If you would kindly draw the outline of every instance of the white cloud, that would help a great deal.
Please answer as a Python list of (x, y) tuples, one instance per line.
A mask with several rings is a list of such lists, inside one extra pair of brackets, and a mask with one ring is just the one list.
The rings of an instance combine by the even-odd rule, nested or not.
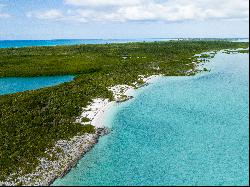
[(0, 2), (0, 10), (7, 5), (4, 4), (1, 4)]
[(3, 12), (2, 9), (7, 5), (1, 4), (0, 5), (0, 19), (3, 18), (7, 18), (11, 17), (10, 14)]
[(36, 13), (31, 15), (39, 19), (66, 20), (82, 22), (101, 21), (99, 22), (112, 21), (117, 21), (121, 22), (130, 21), (161, 21), (172, 22), (190, 20), (224, 19), (230, 20), (235, 19), (248, 20), (249, 14), (249, 4), (248, 0), (191, 0), (193, 1), (187, 0), (138, 0), (64, 0), (66, 7), (70, 7), (70, 10), (63, 14), (60, 10), (51, 10), (44, 12)]
[(43, 20), (53, 20), (62, 19), (64, 17), (62, 12), (60, 10), (54, 9), (50, 9), (52, 10), (48, 10), (43, 12), (29, 12), (25, 15), (30, 18), (33, 17)]
[(216, 1), (208, 0), (194, 0), (190, 1), (186, 0), (170, 0), (163, 3), (156, 3), (152, 2), (147, 4), (129, 7), (120, 7), (117, 12), (120, 17), (127, 20), (153, 20), (172, 21), (195, 20), (220, 18), (221, 19), (244, 18), (248, 18), (249, 12), (249, 4), (248, 0), (220, 0)]
[(89, 7), (92, 6), (96, 7), (105, 6), (131, 6), (143, 4), (144, 3), (149, 1), (147, 0), (65, 0), (65, 4), (67, 4), (77, 6), (85, 6)]
[(10, 18), (11, 16), (10, 15), (6, 13), (1, 13), (0, 11), (0, 18)]

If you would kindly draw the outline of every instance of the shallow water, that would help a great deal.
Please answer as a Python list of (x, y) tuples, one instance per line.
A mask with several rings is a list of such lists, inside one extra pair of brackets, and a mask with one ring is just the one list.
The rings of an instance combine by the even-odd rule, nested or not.
[(161, 78), (148, 86), (136, 91), (135, 98), (111, 109), (107, 114), (106, 123), (113, 128), (113, 132), (109, 135), (102, 138), (96, 146), (80, 160), (78, 165), (69, 172), (64, 178), (56, 180), (53, 185), (180, 185), (247, 185), (249, 178), (249, 108), (249, 82), (248, 78), (249, 72), (249, 59), (248, 54), (226, 54), (218, 53), (212, 61), (206, 64), (212, 70), (192, 77), (173, 77)]
[(36, 77), (24, 78), (20, 77), (0, 78), (0, 95), (13, 93), (20, 92), (28, 90), (32, 90), (50, 86), (53, 86), (61, 83), (66, 82), (73, 80), (74, 76), (71, 76), (68, 75), (64, 76), (54, 76)]

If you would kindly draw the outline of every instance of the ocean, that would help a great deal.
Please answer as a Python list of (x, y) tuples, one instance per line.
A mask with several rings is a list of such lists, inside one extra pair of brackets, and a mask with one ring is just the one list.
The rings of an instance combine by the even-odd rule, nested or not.
[[(15, 48), (22, 47), (41, 46), (51, 46), (66, 45), (70, 45), (89, 44), (100, 44), (115, 43), (119, 43), (138, 42), (147, 42), (162, 41), (179, 40), (176, 38), (143, 38), (139, 39), (140, 38), (136, 39), (64, 39), (44, 40), (0, 40), (0, 48)], [(237, 39), (226, 39), (238, 42), (249, 42), (249, 39), (246, 39), (241, 38)], [(207, 40), (213, 40), (213, 38), (211, 38)]]
[(109, 186), (122, 185), (126, 186), (159, 185), (171, 186), (184, 185), (247, 185), (249, 181), (249, 66), (249, 54), (227, 54), (220, 52), (205, 66), (212, 71), (188, 77), (160, 77), (151, 84), (136, 91), (132, 100), (119, 104), (107, 111), (105, 121), (106, 125), (112, 128), (111, 134), (101, 138), (98, 144), (79, 161), (78, 165), (74, 168), (64, 177), (55, 181), (54, 186), (60, 185), (64, 186), (71, 185)]
[(70, 45), (89, 44), (100, 44), (115, 43), (119, 43), (138, 42), (147, 42), (162, 41), (177, 40), (175, 39), (165, 39), (161, 38), (157, 39), (151, 38), (146, 38), (144, 39), (65, 39), (45, 40), (0, 40), (0, 48), (15, 48), (22, 47), (41, 46), (51, 46)]

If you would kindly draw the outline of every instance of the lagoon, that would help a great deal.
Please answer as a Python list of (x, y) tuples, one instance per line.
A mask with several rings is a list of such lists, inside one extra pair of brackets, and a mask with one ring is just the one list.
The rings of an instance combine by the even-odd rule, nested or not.
[(107, 113), (106, 124), (113, 129), (112, 133), (100, 139), (99, 143), (79, 161), (78, 165), (74, 168), (64, 177), (55, 181), (53, 185), (112, 185), (168, 185), (247, 185), (249, 177), (249, 82), (249, 54), (225, 54), (220, 52), (205, 66), (212, 71), (188, 77), (163, 77), (148, 86), (136, 91), (134, 99), (111, 108)]
[(0, 95), (16, 93), (16, 92), (20, 92), (24, 91), (37, 89), (50, 86), (58, 85), (58, 84), (70, 81), (74, 79), (74, 76), (68, 75), (64, 76), (52, 76), (34, 77), (30, 77), (26, 78), (20, 77), (0, 78)]

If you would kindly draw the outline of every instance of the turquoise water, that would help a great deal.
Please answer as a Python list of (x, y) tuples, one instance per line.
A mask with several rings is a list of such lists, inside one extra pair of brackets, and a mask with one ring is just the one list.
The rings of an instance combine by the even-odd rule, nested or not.
[(173, 77), (161, 78), (148, 86), (136, 91), (135, 98), (127, 102), (120, 104), (109, 111), (106, 120), (107, 125), (113, 128), (112, 133), (102, 138), (96, 146), (80, 160), (78, 165), (69, 172), (64, 178), (56, 180), (53, 185), (154, 185), (247, 185), (249, 178), (249, 108), (249, 79), (249, 58), (248, 54), (228, 54), (218, 53), (212, 61), (206, 64), (212, 71), (191, 77)]
[(56, 76), (38, 77), (24, 78), (18, 77), (4, 78), (0, 78), (0, 95), (13, 93), (20, 92), (28, 90), (32, 90), (50, 86), (53, 86), (61, 83), (66, 82), (73, 80), (74, 76), (70, 76), (66, 75), (68, 76)]
[(99, 44), (114, 43), (118, 43), (137, 42), (143, 42), (164, 41), (168, 41), (173, 39), (166, 39), (158, 38), (160, 39), (154, 38), (146, 38), (144, 39), (68, 39), (48, 40), (0, 40), (0, 48), (24, 47), (37, 46), (49, 46), (64, 45), (68, 45), (87, 44)]
[[(40, 46), (48, 46), (67, 45), (87, 44), (98, 44), (115, 43), (119, 43), (138, 42), (149, 42), (160, 41), (179, 40), (175, 38), (171, 39), (172, 38), (144, 38), (138, 39), (140, 38), (136, 39), (68, 39), (48, 40), (0, 40), (0, 48), (12, 48), (21, 47)], [(233, 39), (237, 42), (249, 42), (249, 39)]]

